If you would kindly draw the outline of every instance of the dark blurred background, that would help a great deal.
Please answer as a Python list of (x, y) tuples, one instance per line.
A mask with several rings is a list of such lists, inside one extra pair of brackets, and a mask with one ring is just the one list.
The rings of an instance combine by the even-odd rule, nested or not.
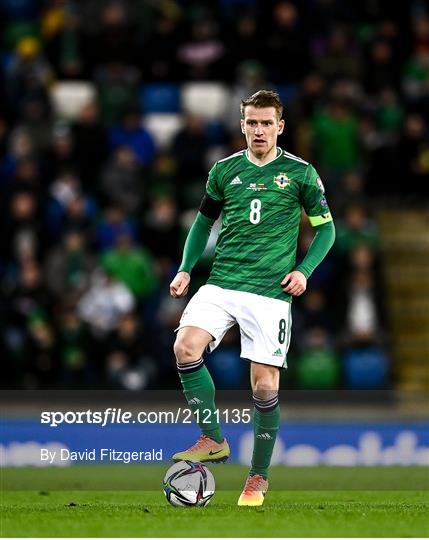
[[(239, 100), (262, 88), (277, 89), (284, 103), (286, 128), (279, 145), (313, 163), (323, 179), (338, 233), (334, 248), (312, 277), (306, 294), (294, 302), (294, 320), (288, 372), (283, 374), (282, 386), (295, 389), (385, 389), (428, 390), (429, 262), (429, 7), (427, 1), (257, 0), (224, 0), (199, 2), (182, 0), (0, 0), (0, 220), (0, 346), (3, 388), (105, 388), (134, 390), (178, 387), (172, 349), (175, 329), (186, 302), (169, 298), (168, 286), (180, 263), (182, 246), (204, 190), (207, 171), (216, 160), (245, 147), (239, 128)], [(231, 330), (221, 347), (206, 359), (219, 388), (248, 388), (248, 364), (239, 359), (238, 332)], [(215, 234), (193, 275), (193, 293), (204, 282), (214, 254)], [(304, 216), (298, 249), (301, 258), (314, 234)]]

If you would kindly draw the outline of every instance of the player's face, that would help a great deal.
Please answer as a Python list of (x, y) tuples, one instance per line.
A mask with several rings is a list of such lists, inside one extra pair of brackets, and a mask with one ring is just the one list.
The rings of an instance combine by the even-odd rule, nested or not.
[(251, 106), (246, 106), (244, 113), (244, 118), (241, 122), (242, 133), (244, 133), (249, 150), (257, 157), (263, 157), (270, 153), (276, 146), (278, 136), (283, 132), (284, 126), (284, 120), (279, 120), (276, 111), (274, 107), (258, 108)]

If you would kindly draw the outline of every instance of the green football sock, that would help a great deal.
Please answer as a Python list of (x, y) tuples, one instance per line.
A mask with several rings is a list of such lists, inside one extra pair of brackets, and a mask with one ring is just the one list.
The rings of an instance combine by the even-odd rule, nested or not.
[(280, 410), (277, 396), (271, 400), (271, 406), (264, 407), (270, 410), (264, 410), (261, 406), (262, 400), (255, 401), (255, 407), (253, 415), (254, 445), (251, 464), (250, 475), (258, 474), (267, 479), (268, 472), (280, 422)]
[(185, 396), (190, 407), (203, 434), (219, 443), (223, 441), (219, 420), (216, 410), (215, 400), (215, 387), (211, 376), (201, 357), (200, 359), (190, 363), (182, 364), (177, 364), (179, 374)]

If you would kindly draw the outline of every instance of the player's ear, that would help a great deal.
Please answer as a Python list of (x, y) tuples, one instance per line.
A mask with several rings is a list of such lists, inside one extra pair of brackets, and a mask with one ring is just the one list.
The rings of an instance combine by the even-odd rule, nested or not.
[(285, 125), (285, 123), (284, 119), (282, 119), (279, 121), (278, 132), (279, 135), (283, 133)]
[(240, 124), (241, 128), (241, 132), (244, 134), (245, 134), (245, 130), (244, 121), (245, 120), (241, 119)]

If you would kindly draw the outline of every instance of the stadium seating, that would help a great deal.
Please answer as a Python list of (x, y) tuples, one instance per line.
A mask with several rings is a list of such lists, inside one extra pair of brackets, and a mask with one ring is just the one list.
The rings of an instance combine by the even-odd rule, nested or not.
[(183, 125), (183, 119), (180, 114), (168, 113), (152, 113), (145, 116), (143, 121), (144, 127), (148, 130), (155, 140), (155, 142), (159, 149), (163, 150), (169, 147), (173, 138)]
[[(239, 351), (236, 347), (225, 346), (220, 349), (216, 349), (211, 355), (207, 355), (205, 361), (212, 375), (215, 384), (221, 384), (223, 389), (234, 389), (241, 388), (247, 374), (248, 367), (246, 362), (239, 359)], [(225, 373), (228, 373), (228, 377), (225, 377)]]
[(182, 90), (182, 107), (184, 112), (199, 115), (209, 120), (218, 119), (224, 119), (227, 112), (227, 108), (230, 97), (230, 92), (225, 84), (206, 82), (199, 83), (188, 83), (183, 85)]
[(299, 388), (308, 389), (328, 389), (337, 387), (339, 380), (339, 366), (335, 353), (329, 350), (323, 350), (316, 349), (306, 351), (300, 355), (297, 362), (296, 369), (296, 377)]
[(157, 84), (155, 83), (143, 85), (140, 91), (139, 98), (140, 108), (144, 114), (157, 113), (179, 113), (181, 105), (180, 100), (180, 89), (178, 85), (174, 84)]
[(282, 102), (284, 105), (288, 105), (295, 97), (298, 93), (299, 89), (298, 85), (288, 84), (286, 85), (278, 85), (277, 84), (276, 89), (280, 97)]
[[(427, 330), (429, 326), (429, 259), (427, 255), (429, 215), (428, 211), (383, 209), (378, 215), (378, 222), (381, 232), (385, 273), (386, 300), (392, 333), (391, 345), (395, 376), (398, 380), (398, 385), (405, 390), (420, 390), (427, 391), (429, 387), (429, 372), (428, 368), (429, 348), (429, 339)], [(398, 229), (397, 223), (402, 224)]]
[(386, 386), (388, 378), (388, 370), (389, 362), (387, 357), (383, 351), (375, 347), (370, 347), (366, 348), (351, 350), (344, 355), (344, 376), (347, 387), (351, 389), (381, 389)]
[(50, 97), (55, 112), (58, 116), (69, 120), (73, 120), (77, 118), (84, 106), (95, 100), (96, 96), (96, 90), (94, 84), (84, 81), (66, 81), (57, 83), (50, 89)]

